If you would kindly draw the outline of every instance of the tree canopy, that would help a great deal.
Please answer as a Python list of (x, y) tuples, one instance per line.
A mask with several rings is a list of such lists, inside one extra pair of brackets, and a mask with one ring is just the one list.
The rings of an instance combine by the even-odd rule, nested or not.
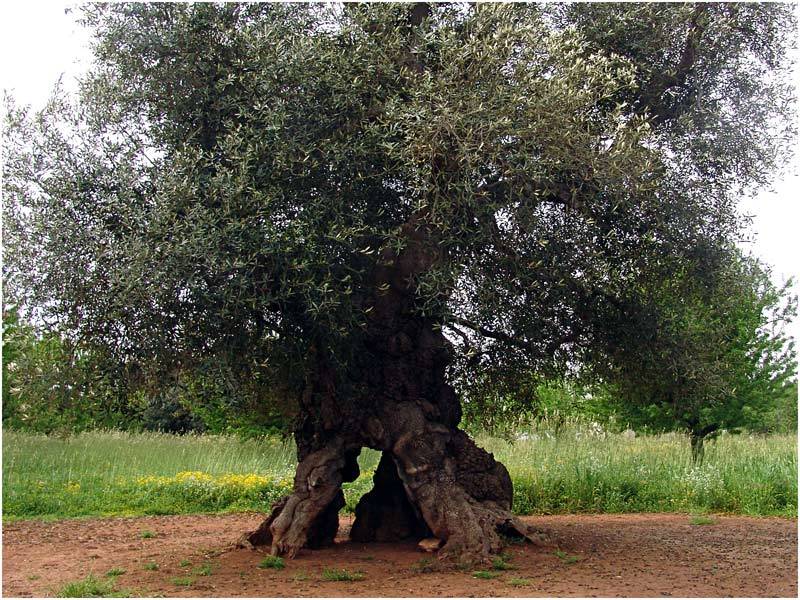
[(716, 254), (728, 251), (741, 223), (734, 206), (742, 189), (767, 185), (793, 134), (785, 54), (794, 26), (789, 5), (762, 4), (434, 5), (416, 27), (409, 5), (130, 5), (86, 7), (83, 20), (95, 31), (95, 64), (76, 101), (57, 94), (44, 112), (32, 119), (12, 109), (6, 147), (7, 285), (12, 296), (85, 340), (111, 350), (121, 359), (185, 364), (203, 355), (230, 355), (256, 369), (298, 364), (313, 342), (345, 350), (363, 326), (372, 274), (387, 248), (403, 246), (402, 225), (415, 215), (430, 234), (431, 265), (415, 274), (418, 310), (433, 317), (488, 362), (518, 360), (562, 367), (613, 347), (637, 307), (639, 283), (681, 270), (711, 278)]

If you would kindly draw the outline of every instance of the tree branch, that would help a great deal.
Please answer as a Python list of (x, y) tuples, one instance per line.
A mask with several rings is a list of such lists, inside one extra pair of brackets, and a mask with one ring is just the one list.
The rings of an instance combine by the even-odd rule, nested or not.
[[(558, 340), (554, 340), (549, 343), (539, 343), (509, 335), (503, 332), (488, 329), (457, 316), (451, 316), (449, 321), (468, 328), (483, 337), (494, 339), (505, 343), (535, 355), (552, 355), (564, 344), (575, 341), (577, 337), (577, 332), (571, 332), (566, 334)], [(451, 324), (444, 323), (464, 338), (463, 333)]]
[(691, 16), (682, 54), (674, 73), (660, 74), (656, 77), (641, 98), (641, 112), (649, 111), (653, 117), (653, 122), (659, 124), (678, 116), (681, 109), (691, 104), (696, 94), (696, 90), (690, 90), (687, 99), (669, 104), (662, 100), (664, 94), (669, 90), (675, 88), (684, 88), (697, 60), (698, 51), (701, 38), (705, 30), (705, 26), (702, 22), (702, 18), (708, 9), (708, 3), (697, 3)]
[(505, 342), (518, 348), (531, 352), (536, 352), (541, 349), (538, 345), (526, 340), (522, 340), (501, 332), (490, 330), (482, 326), (473, 323), (460, 317), (453, 316), (449, 319), (453, 322), (468, 328), (482, 336)]

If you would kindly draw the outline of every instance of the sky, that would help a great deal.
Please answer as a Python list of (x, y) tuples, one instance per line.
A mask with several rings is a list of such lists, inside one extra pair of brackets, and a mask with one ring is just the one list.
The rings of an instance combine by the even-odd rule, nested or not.
[[(43, 107), (59, 77), (63, 77), (63, 83), (67, 89), (75, 89), (74, 80), (90, 63), (89, 35), (75, 20), (75, 13), (66, 14), (65, 9), (75, 4), (64, 2), (17, 2), (3, 2), (0, 11), (0, 88), (11, 91), (18, 104), (29, 104), (35, 109)], [(780, 284), (790, 277), (800, 279), (800, 198), (800, 171), (797, 160), (775, 182), (773, 190), (761, 192), (753, 198), (743, 197), (740, 206), (742, 212), (753, 216), (753, 241), (742, 246), (773, 267), (774, 280)], [(800, 340), (800, 320), (792, 326), (793, 337)], [(794, 74), (795, 84), (800, 90), (800, 68)], [(800, 3), (795, 8), (800, 17)], [(800, 292), (800, 284), (793, 289)]]

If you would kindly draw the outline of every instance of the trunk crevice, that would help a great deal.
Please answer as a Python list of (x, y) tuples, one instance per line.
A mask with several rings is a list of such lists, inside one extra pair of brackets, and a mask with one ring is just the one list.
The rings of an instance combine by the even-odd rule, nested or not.
[(397, 541), (412, 538), (420, 539), (430, 535), (430, 531), (420, 513), (410, 501), (404, 485), (397, 472), (397, 466), (389, 453), (384, 452), (373, 477), (373, 488), (361, 498), (355, 509), (355, 519), (350, 534), (351, 540), (359, 542), (382, 542)]

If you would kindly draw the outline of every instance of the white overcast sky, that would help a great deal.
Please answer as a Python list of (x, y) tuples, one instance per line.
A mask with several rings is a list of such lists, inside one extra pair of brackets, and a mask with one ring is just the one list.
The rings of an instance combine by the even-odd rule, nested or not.
[[(58, 78), (62, 76), (66, 88), (90, 61), (87, 33), (75, 21), (75, 13), (65, 15), (65, 9), (75, 4), (63, 2), (38, 2), (17, 0), (0, 4), (0, 58), (2, 66), (0, 73), (0, 87), (10, 91), (19, 104), (30, 104), (35, 110), (43, 106)], [(754, 242), (743, 245), (772, 267), (776, 283), (781, 283), (790, 277), (797, 279), (800, 272), (797, 259), (800, 248), (800, 182), (798, 164), (796, 159), (794, 165), (782, 176), (776, 180), (773, 191), (765, 191), (752, 198), (742, 198), (741, 211), (754, 216), (753, 230)], [(795, 339), (800, 339), (800, 321), (792, 327)], [(795, 82), (800, 90), (800, 70), (795, 70)]]

